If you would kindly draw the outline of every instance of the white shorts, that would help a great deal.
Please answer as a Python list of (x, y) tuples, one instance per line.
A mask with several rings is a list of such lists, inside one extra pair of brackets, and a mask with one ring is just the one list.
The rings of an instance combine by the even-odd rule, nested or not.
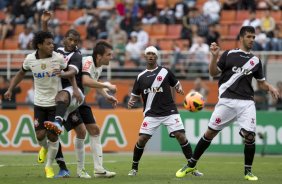
[(167, 128), (168, 132), (172, 137), (171, 133), (180, 130), (184, 130), (184, 128), (182, 120), (179, 114), (172, 114), (174, 115), (159, 117), (145, 117), (141, 125), (139, 133), (142, 134), (153, 135), (154, 133), (161, 124), (165, 125)]
[(78, 103), (77, 99), (73, 97), (73, 87), (71, 86), (64, 88), (63, 91), (67, 91), (70, 95), (70, 103), (64, 116), (64, 120), (67, 120), (68, 115), (72, 112), (76, 110), (83, 102), (85, 97), (81, 90), (79, 89), (80, 94), (83, 100), (81, 103)]
[(208, 125), (211, 128), (215, 130), (221, 130), (235, 121), (238, 123), (239, 127), (244, 129), (248, 131), (255, 132), (256, 130), (256, 110), (254, 101), (250, 100), (243, 100), (233, 99), (221, 98), (216, 105), (215, 108), (214, 112), (213, 112)]

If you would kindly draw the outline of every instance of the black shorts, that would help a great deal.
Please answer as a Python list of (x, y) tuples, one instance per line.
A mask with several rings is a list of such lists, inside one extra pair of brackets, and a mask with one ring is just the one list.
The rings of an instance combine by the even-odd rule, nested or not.
[(65, 129), (68, 131), (76, 127), (82, 123), (87, 124), (95, 124), (96, 122), (94, 117), (90, 106), (89, 106), (85, 103), (83, 103), (77, 110), (73, 112), (68, 116), (67, 120), (64, 124)]
[(43, 107), (34, 105), (34, 126), (35, 130), (41, 130), (45, 129), (44, 124), (45, 121), (53, 121), (55, 120), (56, 106), (48, 107)]

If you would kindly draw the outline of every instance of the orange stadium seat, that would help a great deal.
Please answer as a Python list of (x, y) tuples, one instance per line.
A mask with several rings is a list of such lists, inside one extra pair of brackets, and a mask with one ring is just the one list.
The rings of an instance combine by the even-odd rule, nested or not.
[(166, 37), (169, 38), (175, 39), (179, 39), (181, 35), (182, 25), (180, 24), (175, 24), (173, 25), (168, 25), (167, 28), (167, 33)]
[(64, 34), (70, 29), (70, 25), (68, 24), (61, 24), (60, 27), (60, 32), (62, 35), (66, 35)]
[(244, 20), (249, 18), (249, 11), (245, 10), (238, 10), (236, 14), (236, 20), (235, 18), (236, 22), (237, 22), (242, 24)]
[(171, 39), (167, 39), (165, 40), (161, 40), (159, 41), (159, 45), (161, 49), (161, 50), (170, 51), (168, 50), (173, 50), (173, 40)]
[(271, 15), (275, 20), (277, 22), (275, 23), (280, 22), (282, 21), (281, 19), (282, 19), (281, 11), (273, 11), (272, 10)]
[(230, 24), (234, 23), (236, 14), (236, 11), (234, 10), (223, 10), (221, 13), (220, 19), (220, 23), (223, 24)]
[(15, 34), (17, 37), (20, 33), (24, 32), (24, 25), (20, 24), (17, 24), (15, 28)]
[(165, 38), (167, 33), (167, 25), (165, 24), (153, 24), (151, 29), (150, 34), (149, 36), (153, 38), (160, 39)]
[(4, 11), (0, 11), (0, 20), (4, 19), (5, 18), (5, 14)]
[(158, 10), (159, 9), (165, 9), (163, 8), (167, 7), (167, 0), (157, 0), (155, 1), (157, 5)]
[(74, 28), (80, 33), (82, 39), (85, 39), (87, 35), (87, 33), (86, 26), (84, 25), (79, 25)]
[(225, 38), (228, 37), (229, 33), (229, 25), (224, 24), (220, 24), (222, 25), (218, 25), (220, 26), (218, 32), (219, 30), (219, 32), (221, 36), (221, 38)]
[(2, 49), (7, 50), (17, 50), (18, 48), (18, 40), (10, 39), (5, 39), (4, 44), (4, 48)]
[(0, 50), (2, 50), (4, 45), (4, 40), (0, 40)]
[(151, 33), (152, 26), (149, 24), (143, 24), (142, 27), (143, 30), (149, 34)]
[(83, 16), (84, 12), (84, 10), (83, 9), (79, 9), (77, 10), (69, 10), (68, 13), (68, 21), (74, 22), (72, 21), (74, 21), (78, 18), (82, 16)]
[(233, 49), (237, 47), (237, 40), (233, 39), (227, 39), (225, 40), (221, 40), (219, 45), (222, 50), (228, 50)]
[(68, 11), (66, 10), (55, 10), (55, 13), (54, 14), (57, 19), (59, 19), (60, 22), (67, 22), (68, 20)]
[(241, 28), (241, 24), (233, 24), (229, 26), (229, 36), (227, 37), (232, 38), (234, 39), (237, 38), (238, 35)]

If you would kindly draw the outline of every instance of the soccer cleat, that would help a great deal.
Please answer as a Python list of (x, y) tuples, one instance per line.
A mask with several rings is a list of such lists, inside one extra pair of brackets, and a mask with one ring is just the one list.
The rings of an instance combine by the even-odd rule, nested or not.
[(81, 171), (80, 169), (77, 173), (78, 177), (81, 178), (89, 179), (92, 177), (85, 171), (87, 170), (83, 169)]
[(70, 172), (69, 171), (64, 169), (60, 169), (59, 173), (54, 177), (57, 178), (66, 178), (70, 177)]
[(46, 178), (54, 178), (54, 172), (52, 167), (45, 167), (45, 170)]
[(58, 135), (60, 135), (63, 131), (63, 127), (57, 122), (45, 121), (44, 123), (44, 127), (45, 126), (47, 130), (51, 130), (53, 131)]
[(94, 177), (99, 178), (111, 178), (115, 176), (116, 174), (117, 173), (113, 172), (105, 170), (104, 172), (98, 172), (94, 171)]
[(46, 158), (47, 152), (48, 150), (43, 147), (42, 146), (38, 154), (38, 158), (37, 162), (40, 163), (44, 163), (44, 162)]
[(250, 172), (248, 172), (244, 177), (244, 179), (251, 181), (257, 181), (258, 179), (258, 177), (254, 175)]
[(180, 178), (185, 176), (186, 174), (191, 173), (194, 175), (193, 173), (196, 169), (197, 168), (192, 168), (186, 165), (182, 168), (180, 169), (176, 172), (176, 177)]
[(195, 168), (195, 170), (191, 172), (192, 175), (197, 176), (203, 176), (204, 174), (200, 172)]
[(138, 171), (138, 170), (133, 169), (129, 171), (128, 176), (136, 176)]

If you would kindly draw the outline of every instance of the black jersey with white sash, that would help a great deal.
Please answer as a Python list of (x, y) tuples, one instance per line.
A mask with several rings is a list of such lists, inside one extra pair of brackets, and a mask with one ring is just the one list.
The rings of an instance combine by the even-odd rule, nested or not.
[[(79, 49), (74, 50), (76, 51), (71, 52), (67, 52), (63, 47), (59, 47), (57, 50), (57, 52), (63, 55), (66, 63), (67, 63), (68, 67), (74, 67), (77, 72), (75, 76), (76, 77), (76, 81), (77, 85), (82, 91), (83, 93), (82, 77), (82, 56), (79, 50)], [(71, 86), (71, 85), (68, 79), (63, 79), (62, 77), (62, 87), (65, 88)]]
[(157, 117), (164, 116), (168, 116), (172, 114), (177, 114), (178, 112), (175, 104), (172, 97), (171, 91), (171, 87), (175, 87), (179, 82), (174, 75), (169, 69), (159, 66), (152, 70), (147, 70), (147, 69), (139, 74), (136, 79), (133, 88), (131, 95), (136, 96), (140, 96), (141, 94), (144, 104), (144, 108), (143, 110), (144, 116)]
[(217, 64), (218, 68), (221, 72), (221, 75), (218, 82), (219, 88), (219, 98), (227, 98), (236, 99), (249, 100), (253, 100), (254, 95), (254, 91), (252, 85), (252, 80), (253, 76), (256, 80), (264, 81), (265, 79), (263, 71), (262, 64), (259, 58), (255, 56), (251, 53), (248, 53), (240, 49), (235, 49), (231, 50), (228, 50), (223, 53), (219, 60)]

